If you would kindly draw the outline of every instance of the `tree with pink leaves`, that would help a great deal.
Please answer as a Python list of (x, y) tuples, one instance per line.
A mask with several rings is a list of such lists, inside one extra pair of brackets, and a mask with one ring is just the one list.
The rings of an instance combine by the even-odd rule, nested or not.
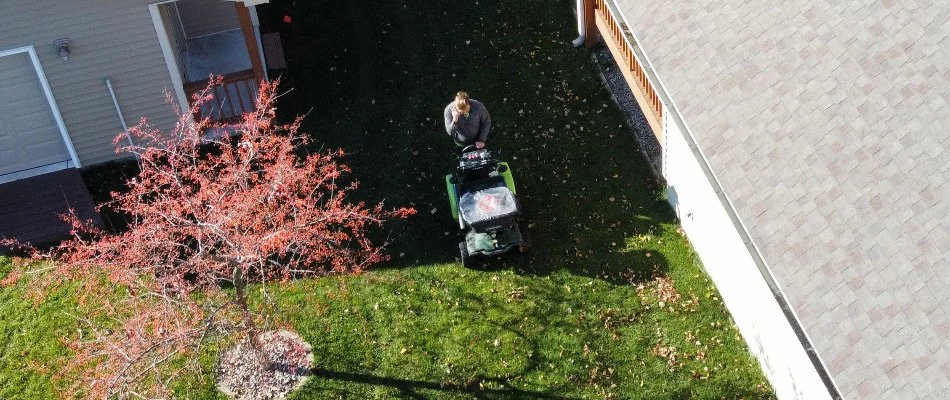
[[(210, 89), (195, 95), (194, 104), (169, 133), (152, 128), (145, 120), (129, 131), (133, 144), (120, 146), (119, 151), (136, 155), (141, 172), (128, 182), (128, 192), (114, 193), (110, 208), (129, 216), (129, 229), (113, 235), (72, 217), (73, 237), (43, 255), (51, 259), (49, 278), (81, 280), (84, 299), (97, 305), (81, 317), (85, 327), (70, 343), (76, 354), (67, 369), (85, 378), (74, 389), (92, 397), (169, 397), (171, 383), (183, 375), (200, 373), (199, 356), (208, 349), (226, 346), (242, 350), (242, 356), (219, 357), (220, 368), (257, 368), (258, 379), (276, 379), (265, 375), (283, 369), (273, 367), (276, 361), (307, 369), (305, 343), (294, 335), (275, 334), (278, 306), (268, 292), (268, 285), (254, 285), (259, 295), (249, 296), (249, 283), (281, 281), (330, 273), (357, 273), (385, 259), (383, 245), (377, 245), (368, 235), (388, 220), (407, 217), (415, 212), (409, 208), (386, 209), (382, 203), (371, 206), (348, 199), (358, 183), (347, 180), (348, 167), (338, 161), (344, 151), (307, 153), (308, 136), (300, 132), (301, 117), (286, 125), (275, 122), (276, 82), (261, 84), (255, 111), (232, 124), (221, 125), (208, 120), (195, 121), (193, 116), (211, 97)], [(124, 133), (115, 139), (115, 144), (128, 143)], [(233, 386), (231, 391), (254, 390)]]

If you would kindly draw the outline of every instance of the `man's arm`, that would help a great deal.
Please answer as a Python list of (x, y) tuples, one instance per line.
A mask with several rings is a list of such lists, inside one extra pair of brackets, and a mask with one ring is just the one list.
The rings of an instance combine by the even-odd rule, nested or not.
[(445, 126), (446, 132), (450, 135), (454, 135), (456, 130), (456, 122), (455, 117), (452, 111), (454, 103), (450, 103), (444, 110), (444, 116)]

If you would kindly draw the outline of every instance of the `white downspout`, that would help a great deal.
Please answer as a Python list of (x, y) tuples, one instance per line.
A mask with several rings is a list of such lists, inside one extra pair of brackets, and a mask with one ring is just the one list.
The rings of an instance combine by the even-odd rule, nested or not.
[(584, 2), (584, 0), (576, 0), (576, 13), (577, 17), (578, 37), (572, 42), (575, 47), (579, 47), (583, 45), (586, 39), (585, 34)]
[(126, 122), (122, 113), (115, 94), (113, 87), (112, 87), (110, 78), (105, 78), (105, 83), (109, 91), (117, 114), (122, 127), (130, 146), (134, 146), (129, 130), (128, 126)]
[(178, 100), (180, 110), (183, 112), (190, 109), (188, 98), (184, 90), (182, 79), (183, 75), (179, 69), (173, 53), (167, 32), (158, 5), (167, 3), (155, 3), (148, 5), (149, 10), (159, 43), (170, 75), (171, 85)]

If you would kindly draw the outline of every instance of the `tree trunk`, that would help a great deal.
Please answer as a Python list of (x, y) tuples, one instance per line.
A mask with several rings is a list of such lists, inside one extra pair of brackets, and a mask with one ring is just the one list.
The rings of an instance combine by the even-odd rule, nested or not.
[(233, 270), (232, 277), (236, 292), (236, 303), (241, 311), (243, 321), (245, 326), (247, 337), (254, 349), (260, 350), (261, 348), (258, 342), (258, 333), (256, 325), (248, 307), (246, 288), (246, 282), (244, 278), (243, 269), (239, 266), (235, 266)]

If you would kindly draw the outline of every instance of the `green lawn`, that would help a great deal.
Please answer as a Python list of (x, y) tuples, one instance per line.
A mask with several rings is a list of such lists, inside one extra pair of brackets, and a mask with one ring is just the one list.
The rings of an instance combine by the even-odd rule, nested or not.
[[(0, 399), (46, 399), (55, 397), (55, 387), (52, 379), (56, 365), (69, 355), (68, 350), (59, 342), (59, 338), (72, 333), (77, 323), (65, 313), (76, 311), (76, 301), (70, 295), (72, 291), (65, 289), (51, 294), (42, 302), (35, 302), (29, 292), (29, 280), (13, 286), (0, 287), (0, 346)], [(9, 258), (0, 256), (0, 279), (5, 278), (12, 266)]]
[[(669, 399), (772, 398), (770, 389), (676, 223), (661, 191), (600, 81), (586, 51), (569, 45), (574, 36), (573, 0), (544, 0), (453, 2), (431, 0), (338, 2), (273, 0), (261, 14), (264, 24), (280, 25), (290, 69), (283, 73), (283, 89), (293, 89), (277, 102), (286, 116), (310, 112), (305, 127), (321, 148), (343, 147), (365, 200), (385, 199), (388, 205), (414, 205), (420, 213), (387, 229), (392, 260), (363, 275), (305, 280), (274, 288), (286, 320), (315, 346), (317, 374), (294, 398), (599, 398)], [(477, 269), (464, 269), (457, 263), (457, 228), (449, 213), (442, 178), (451, 169), (454, 146), (442, 129), (441, 110), (461, 88), (487, 104), (495, 124), (488, 144), (514, 167), (520, 199), (532, 222), (533, 253), (490, 259)], [(29, 281), (0, 290), (0, 398), (48, 398), (55, 389), (49, 377), (68, 352), (58, 342), (76, 326), (66, 314), (75, 308), (66, 290), (37, 305), (23, 295)], [(208, 379), (180, 390), (192, 398), (214, 398)], [(277, 22), (285, 13), (293, 18), (292, 26)], [(0, 277), (10, 261), (0, 259)]]

